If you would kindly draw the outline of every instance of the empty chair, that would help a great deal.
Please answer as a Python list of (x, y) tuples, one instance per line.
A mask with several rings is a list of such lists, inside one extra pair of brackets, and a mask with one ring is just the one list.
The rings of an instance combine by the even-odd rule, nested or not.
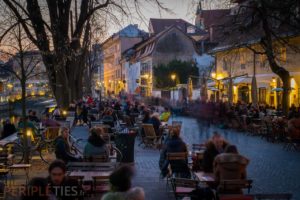
[(145, 146), (146, 147), (151, 147), (155, 146), (156, 142), (160, 137), (156, 136), (156, 134), (154, 128), (152, 124), (144, 124), (142, 125), (144, 132), (145, 136), (142, 136), (142, 142)]
[(197, 189), (198, 182), (195, 180), (190, 179), (176, 178), (172, 178), (171, 183), (172, 183), (172, 187), (175, 198), (176, 199), (181, 199), (184, 197), (191, 197), (192, 195), (191, 193)]

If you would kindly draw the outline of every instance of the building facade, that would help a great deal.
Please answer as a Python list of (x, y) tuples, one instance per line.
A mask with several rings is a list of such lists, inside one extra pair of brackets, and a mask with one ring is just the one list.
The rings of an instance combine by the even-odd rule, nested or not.
[(124, 90), (126, 82), (125, 81), (125, 70), (121, 64), (121, 60), (123, 52), (144, 40), (148, 35), (143, 31), (139, 29), (137, 25), (129, 25), (117, 33), (113, 35), (105, 41), (102, 45), (103, 56), (104, 74), (104, 86), (107, 94), (117, 94), (121, 91)]

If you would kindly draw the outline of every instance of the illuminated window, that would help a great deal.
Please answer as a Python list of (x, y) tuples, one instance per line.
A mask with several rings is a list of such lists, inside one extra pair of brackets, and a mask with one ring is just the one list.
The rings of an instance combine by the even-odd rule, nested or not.
[(285, 62), (286, 62), (286, 55), (287, 51), (286, 47), (282, 47), (281, 49), (280, 47), (280, 61)]

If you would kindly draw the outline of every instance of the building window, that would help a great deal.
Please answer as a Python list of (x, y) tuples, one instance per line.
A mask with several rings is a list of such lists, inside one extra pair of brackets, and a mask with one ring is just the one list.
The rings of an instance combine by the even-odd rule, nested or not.
[(240, 58), (241, 70), (245, 70), (246, 68), (246, 57), (244, 53), (241, 53), (240, 56)]
[(228, 69), (227, 62), (225, 58), (223, 60), (223, 70), (227, 71)]
[(187, 29), (187, 33), (190, 34), (194, 34), (195, 32), (195, 27), (191, 26), (190, 25)]
[(263, 68), (267, 68), (268, 64), (267, 66), (268, 63), (267, 62), (267, 56), (265, 55), (261, 55), (260, 58), (260, 67)]
[(267, 92), (266, 88), (259, 88), (259, 102), (261, 103), (265, 103), (266, 101), (266, 92)]

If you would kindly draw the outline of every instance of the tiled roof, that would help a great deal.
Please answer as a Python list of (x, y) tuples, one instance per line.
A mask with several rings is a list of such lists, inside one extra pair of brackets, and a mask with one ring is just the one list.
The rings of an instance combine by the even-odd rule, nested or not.
[(230, 9), (219, 9), (215, 10), (202, 10), (200, 14), (200, 16), (203, 20), (203, 24), (206, 29), (207, 29), (213, 25), (214, 25), (218, 24), (220, 20), (221, 20), (226, 16), (230, 14)]
[(175, 26), (181, 30), (186, 33), (188, 27), (194, 27), (196, 32), (194, 33), (197, 34), (205, 34), (206, 32), (198, 28), (194, 25), (182, 19), (164, 19), (152, 18), (150, 19), (150, 23), (152, 26), (154, 35), (155, 34), (157, 34), (171, 27), (171, 26)]

